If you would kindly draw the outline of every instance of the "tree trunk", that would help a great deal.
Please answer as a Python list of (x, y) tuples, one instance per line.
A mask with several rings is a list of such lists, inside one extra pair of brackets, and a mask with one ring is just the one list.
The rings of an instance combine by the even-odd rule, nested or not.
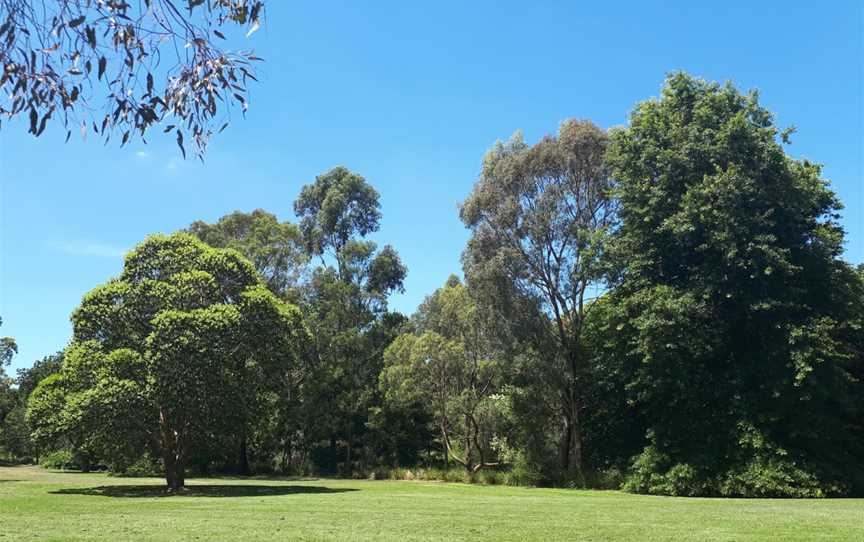
[(329, 459), (331, 473), (335, 473), (338, 471), (337, 464), (336, 438), (334, 434), (331, 434), (329, 447), (330, 449)]
[(90, 454), (84, 453), (80, 455), (81, 469), (82, 473), (89, 473), (91, 470), (91, 463), (89, 455)]
[(572, 429), (569, 420), (565, 419), (563, 425), (559, 445), (559, 466), (562, 472), (568, 472), (570, 467), (570, 451), (572, 436)]
[(563, 428), (559, 446), (559, 464), (562, 471), (567, 477), (581, 485), (584, 481), (583, 460), (583, 446), (581, 422), (579, 416), (578, 409), (574, 406), (567, 413)]
[(175, 454), (169, 451), (163, 455), (163, 459), (165, 472), (166, 482), (168, 492), (176, 492), (185, 489), (185, 466), (184, 462), (180, 461), (176, 458)]
[(239, 444), (238, 461), (238, 471), (241, 476), (249, 476), (251, 473), (248, 457), (248, 440), (245, 431), (241, 435)]

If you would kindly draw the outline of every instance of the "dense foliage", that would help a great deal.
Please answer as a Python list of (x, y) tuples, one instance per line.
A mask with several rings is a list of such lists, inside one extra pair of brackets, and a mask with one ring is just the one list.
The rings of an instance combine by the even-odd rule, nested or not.
[(634, 475), (627, 483), (639, 490), (664, 493), (745, 495), (806, 494), (864, 488), (864, 471), (857, 458), (864, 457), (862, 390), (861, 278), (842, 258), (843, 232), (838, 223), (840, 204), (813, 162), (788, 158), (777, 139), (788, 137), (779, 131), (755, 94), (741, 95), (735, 88), (699, 81), (679, 73), (668, 80), (661, 99), (638, 105), (627, 128), (614, 131), (608, 160), (618, 180), (622, 225), (617, 237), (623, 279), (611, 295), (618, 312), (617, 340), (640, 361), (627, 382), (635, 407), (645, 414), (648, 442), (644, 453), (634, 461)]
[[(295, 204), (296, 225), (261, 210), (231, 213), (212, 224), (194, 221), (186, 233), (150, 237), (128, 255), (122, 275), (87, 294), (73, 316), (74, 338), (64, 351), (20, 372), (15, 383), (0, 371), (0, 446), (7, 456), (53, 463), (134, 472), (161, 470), (172, 490), (182, 486), (184, 470), (415, 477), (546, 485), (595, 485), (651, 494), (808, 497), (864, 493), (864, 270), (843, 260), (844, 233), (838, 222), (841, 204), (815, 163), (789, 157), (782, 146), (792, 132), (779, 130), (757, 96), (678, 73), (669, 76), (660, 97), (637, 105), (627, 126), (605, 132), (588, 121), (564, 121), (555, 135), (528, 146), (518, 134), (488, 151), (476, 184), (458, 212), (472, 235), (463, 254), (464, 281), (453, 275), (408, 318), (389, 309), (389, 296), (402, 290), (407, 271), (394, 247), (370, 241), (383, 217), (378, 192), (362, 176), (338, 166), (302, 188)], [(14, 340), (3, 339), (3, 362), (14, 353)]]

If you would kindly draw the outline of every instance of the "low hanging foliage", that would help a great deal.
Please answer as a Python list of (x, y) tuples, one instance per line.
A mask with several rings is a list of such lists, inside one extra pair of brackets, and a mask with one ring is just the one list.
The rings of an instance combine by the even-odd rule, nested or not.
[(227, 48), (229, 27), (244, 26), (248, 38), (260, 27), (264, 11), (263, 0), (146, 0), (137, 3), (118, 0), (77, 1), (71, 0), (0, 0), (0, 90), (10, 98), (0, 105), (0, 118), (28, 117), (28, 132), (39, 138), (52, 120), (60, 120), (65, 128), (67, 142), (76, 126), (83, 139), (91, 131), (109, 141), (114, 133), (119, 135), (121, 147), (136, 136), (145, 141), (148, 129), (165, 122), (164, 132), (174, 132), (178, 147), (185, 158), (187, 141), (191, 140), (200, 159), (212, 134), (227, 127), (232, 107), (239, 106), (244, 114), (248, 106), (248, 80), (256, 80), (252, 63), (261, 60), (250, 51), (234, 51)]

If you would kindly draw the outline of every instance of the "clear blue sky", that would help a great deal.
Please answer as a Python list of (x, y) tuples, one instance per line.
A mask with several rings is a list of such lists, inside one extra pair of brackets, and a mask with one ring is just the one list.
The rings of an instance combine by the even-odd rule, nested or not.
[(266, 60), (246, 121), (236, 123), (212, 143), (204, 167), (196, 161), (181, 162), (171, 139), (151, 135), (151, 145), (136, 144), (123, 149), (94, 140), (64, 144), (60, 130), (33, 139), (20, 124), (3, 122), (0, 147), (0, 334), (15, 336), (21, 349), (12, 369), (63, 348), (70, 336), (69, 315), (85, 292), (120, 272), (123, 252), (152, 232), (172, 232), (197, 219), (212, 221), (233, 210), (264, 208), (284, 219), (293, 219), (292, 203), (301, 186), (335, 165), (344, 165), (364, 175), (381, 193), (384, 220), (376, 241), (394, 244), (409, 268), (405, 294), (394, 298), (393, 307), (409, 314), (424, 297), (460, 269), (460, 254), (467, 237), (455, 210), (475, 181), (483, 154), (494, 141), (522, 128), (529, 142), (555, 130), (562, 118), (590, 118), (603, 127), (623, 124), (635, 102), (657, 95), (666, 72), (681, 69), (712, 80), (732, 80), (743, 88), (757, 88), (780, 124), (799, 127), (788, 152), (825, 164), (825, 174), (846, 204), (847, 260), (864, 262), (864, 119), (862, 115), (862, 2), (478, 2), (307, 2), (271, 1), (266, 26), (249, 41)]

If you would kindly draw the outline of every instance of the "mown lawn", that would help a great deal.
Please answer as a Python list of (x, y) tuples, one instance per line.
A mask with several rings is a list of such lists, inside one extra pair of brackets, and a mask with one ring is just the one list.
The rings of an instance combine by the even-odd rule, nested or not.
[(179, 496), (163, 496), (159, 479), (121, 478), (95, 474), (49, 472), (35, 467), (0, 467), (0, 541), (133, 540), (173, 541), (178, 540), (556, 540), (743, 541), (747, 540), (864, 541), (864, 499), (808, 500), (745, 500), (695, 499), (637, 496), (615, 492), (538, 489), (418, 482), (360, 481), (313, 479), (299, 481), (270, 479), (190, 479), (190, 492)]

